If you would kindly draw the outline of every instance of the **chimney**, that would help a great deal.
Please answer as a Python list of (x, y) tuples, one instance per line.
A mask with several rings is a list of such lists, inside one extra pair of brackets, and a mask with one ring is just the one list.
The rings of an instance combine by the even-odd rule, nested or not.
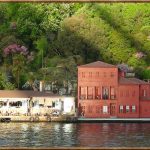
[(43, 90), (44, 82), (42, 81), (40, 81), (40, 86), (39, 89), (41, 93)]

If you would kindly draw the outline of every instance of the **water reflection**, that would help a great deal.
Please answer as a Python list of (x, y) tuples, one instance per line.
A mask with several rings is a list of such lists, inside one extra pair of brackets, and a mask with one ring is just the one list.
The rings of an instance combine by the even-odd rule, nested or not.
[(117, 147), (127, 146), (140, 147), (150, 147), (150, 123), (141, 124), (143, 123), (138, 124), (134, 123), (81, 123), (75, 124), (67, 123), (1, 123), (0, 134), (0, 146), (3, 147), (54, 147), (61, 146), (65, 147), (72, 146), (78, 146), (95, 147), (99, 146), (106, 147), (112, 147), (110, 146)]

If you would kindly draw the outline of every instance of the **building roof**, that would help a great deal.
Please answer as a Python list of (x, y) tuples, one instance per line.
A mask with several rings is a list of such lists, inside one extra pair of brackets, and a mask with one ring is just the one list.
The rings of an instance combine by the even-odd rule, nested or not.
[(149, 84), (149, 83), (139, 79), (135, 78), (127, 78), (119, 77), (119, 84)]
[(35, 91), (29, 90), (0, 90), (0, 98), (9, 98), (7, 97), (12, 98), (22, 98), (37, 97), (53, 97), (60, 96), (55, 94), (48, 92), (50, 93), (46, 92)]
[(113, 65), (100, 61), (96, 61), (96, 62), (91, 63), (79, 66), (77, 67), (81, 68), (79, 67), (84, 68), (117, 68), (117, 66)]

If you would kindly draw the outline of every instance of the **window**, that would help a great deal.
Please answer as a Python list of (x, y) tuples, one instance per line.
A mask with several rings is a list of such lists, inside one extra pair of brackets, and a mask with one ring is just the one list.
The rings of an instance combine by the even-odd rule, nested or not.
[(107, 87), (103, 87), (102, 90), (102, 98), (105, 99), (109, 99), (109, 88)]
[(93, 87), (88, 87), (88, 99), (93, 99)]
[(115, 99), (115, 88), (113, 87), (111, 87), (111, 92), (110, 90), (111, 94), (111, 99)]
[(86, 87), (80, 87), (79, 92), (81, 101), (82, 100), (86, 99)]
[(55, 107), (55, 102), (52, 102), (52, 107)]
[(145, 88), (143, 91), (143, 95), (145, 98), (147, 94)]
[(103, 106), (101, 106), (100, 108), (100, 112), (102, 115), (103, 111)]
[(101, 99), (100, 88), (101, 87), (95, 87), (95, 99)]
[(126, 112), (129, 112), (130, 110), (129, 106), (126, 106)]
[(132, 107), (132, 112), (136, 112), (136, 108), (134, 104)]
[(96, 72), (96, 77), (99, 77), (99, 72)]
[(64, 111), (64, 101), (61, 101), (61, 110)]
[[(14, 107), (12, 106), (17, 107), (22, 106), (22, 102), (20, 101), (16, 101), (18, 102), (11, 102), (10, 101), (9, 106)], [(37, 103), (37, 102), (36, 100), (34, 104), (35, 104), (34, 107)]]
[(32, 102), (32, 106), (35, 107), (39, 106), (39, 102), (40, 101), (36, 100)]
[(0, 107), (5, 106), (7, 106), (7, 102), (1, 101), (0, 102)]
[(92, 77), (92, 72), (89, 72), (89, 77)]
[(85, 106), (81, 106), (81, 111), (80, 109), (81, 113), (81, 116), (84, 116), (85, 114)]
[(78, 73), (78, 77), (81, 77), (81, 73), (79, 71)]
[(59, 101), (57, 101), (59, 100), (55, 101), (55, 106), (58, 106), (59, 105)]
[(103, 106), (103, 114), (109, 113), (108, 112), (108, 106)]
[(85, 78), (85, 72), (82, 72), (82, 78)]
[(123, 105), (120, 105), (119, 110), (120, 113), (123, 113)]

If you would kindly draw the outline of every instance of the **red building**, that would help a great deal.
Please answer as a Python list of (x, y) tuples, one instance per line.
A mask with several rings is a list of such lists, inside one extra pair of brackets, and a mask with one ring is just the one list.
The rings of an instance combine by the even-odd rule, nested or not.
[(79, 116), (83, 116), (86, 118), (108, 118), (112, 117), (123, 118), (145, 118), (150, 117), (150, 83), (143, 81), (133, 77), (131, 78), (127, 78), (124, 71), (122, 71), (116, 66), (99, 61), (91, 63), (84, 65), (82, 65), (78, 67), (78, 108)]

